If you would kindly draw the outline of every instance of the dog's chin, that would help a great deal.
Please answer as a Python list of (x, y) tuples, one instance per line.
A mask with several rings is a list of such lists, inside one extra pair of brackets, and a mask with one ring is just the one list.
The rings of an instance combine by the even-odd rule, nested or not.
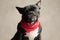
[(32, 22), (30, 23), (26, 23), (31, 26), (32, 25), (36, 22)]

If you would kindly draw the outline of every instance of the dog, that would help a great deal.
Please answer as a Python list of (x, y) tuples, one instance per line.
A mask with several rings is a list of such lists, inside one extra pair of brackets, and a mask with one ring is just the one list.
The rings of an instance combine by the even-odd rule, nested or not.
[(16, 35), (15, 33), (14, 37), (10, 40), (41, 40), (41, 34), (42, 28), (40, 24), (39, 18), (40, 14), (40, 11), (39, 11), (41, 7), (40, 6), (39, 4), (41, 4), (41, 0), (39, 1), (35, 4), (26, 6), (22, 8), (20, 7), (16, 7), (16, 9), (20, 12), (18, 13), (22, 14), (22, 20), (18, 23)]

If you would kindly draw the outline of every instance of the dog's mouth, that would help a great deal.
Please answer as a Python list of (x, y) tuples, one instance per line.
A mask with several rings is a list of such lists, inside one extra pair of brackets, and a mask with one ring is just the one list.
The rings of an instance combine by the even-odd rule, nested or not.
[(36, 16), (34, 16), (27, 19), (27, 21), (31, 23), (31, 24), (35, 22), (37, 20)]
[(31, 26), (35, 24), (35, 22), (27, 22), (24, 20), (22, 20), (22, 22), (28, 24), (26, 25)]
[(36, 21), (37, 20), (36, 16), (33, 16), (32, 19), (32, 21)]

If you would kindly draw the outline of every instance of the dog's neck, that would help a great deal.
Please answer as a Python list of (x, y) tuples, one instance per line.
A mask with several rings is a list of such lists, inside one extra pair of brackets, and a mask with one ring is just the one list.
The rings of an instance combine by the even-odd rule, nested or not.
[(30, 32), (34, 30), (38, 27), (39, 27), (39, 23), (40, 24), (39, 20), (35, 22), (29, 23), (28, 23), (23, 20), (21, 20), (21, 25), (23, 29), (27, 32)]

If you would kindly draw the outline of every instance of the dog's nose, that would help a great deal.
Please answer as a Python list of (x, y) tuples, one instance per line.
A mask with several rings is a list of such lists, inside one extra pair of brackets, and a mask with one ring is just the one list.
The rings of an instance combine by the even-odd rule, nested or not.
[(35, 16), (37, 14), (33, 11), (32, 11), (29, 13)]

